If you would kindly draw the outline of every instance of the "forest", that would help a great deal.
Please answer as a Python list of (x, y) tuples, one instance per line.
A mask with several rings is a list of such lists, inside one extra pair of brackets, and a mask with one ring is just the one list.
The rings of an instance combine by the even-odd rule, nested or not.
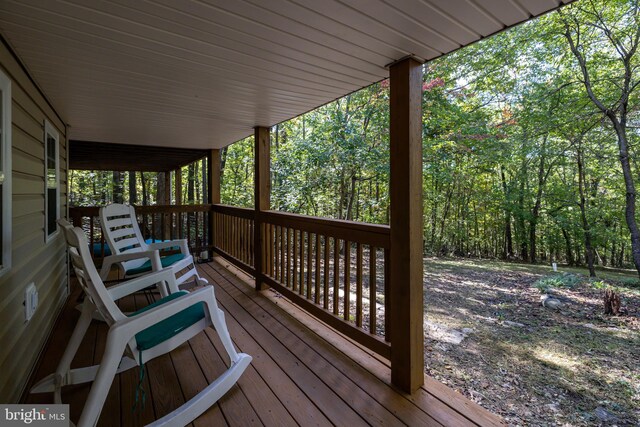
[[(555, 262), (589, 267), (591, 275), (596, 275), (595, 266), (634, 268), (640, 272), (640, 236), (636, 206), (636, 190), (640, 177), (637, 153), (640, 123), (638, 89), (640, 78), (638, 45), (640, 41), (639, 2), (635, 0), (584, 0), (430, 62), (424, 65), (423, 100), (423, 230), (425, 255), (517, 260), (532, 263)], [(389, 218), (389, 80), (384, 80), (274, 127), (271, 134), (271, 209), (309, 215), (384, 224)], [(100, 205), (113, 200), (152, 205), (165, 197), (164, 178), (156, 173), (75, 171), (70, 174), (71, 206)], [(224, 148), (222, 156), (222, 202), (231, 205), (253, 207), (253, 136)], [(177, 203), (206, 203), (203, 160), (182, 169), (183, 199)]]

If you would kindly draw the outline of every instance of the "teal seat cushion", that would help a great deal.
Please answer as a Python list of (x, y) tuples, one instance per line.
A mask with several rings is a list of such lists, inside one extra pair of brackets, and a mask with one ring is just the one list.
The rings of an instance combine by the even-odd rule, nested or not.
[[(151, 348), (169, 339), (199, 321), (205, 317), (204, 307), (204, 303), (197, 303), (162, 321), (138, 333), (135, 337), (140, 351)], [(167, 303), (188, 293), (185, 291), (180, 291), (163, 298), (129, 315), (129, 317), (133, 317), (160, 305)]]
[[(180, 253), (170, 255), (161, 257), (161, 264), (163, 268), (170, 266), (180, 261), (185, 258), (185, 255), (181, 253)], [(147, 260), (145, 263), (140, 266), (126, 271), (126, 275), (129, 276), (135, 275), (151, 271), (152, 267), (151, 260)]]

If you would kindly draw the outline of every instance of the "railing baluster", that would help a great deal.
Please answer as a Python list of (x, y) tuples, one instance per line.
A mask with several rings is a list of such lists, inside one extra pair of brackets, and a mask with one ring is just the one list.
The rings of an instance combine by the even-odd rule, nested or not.
[(387, 342), (391, 342), (390, 314), (389, 312), (390, 308), (390, 302), (391, 294), (389, 276), (390, 278), (390, 266), (389, 262), (390, 258), (390, 250), (385, 248), (384, 253), (384, 305), (385, 327), (385, 339)]
[(361, 328), (362, 324), (362, 301), (363, 297), (362, 286), (362, 271), (363, 253), (362, 244), (358, 242), (356, 248), (357, 248), (356, 255), (356, 326)]
[(306, 298), (311, 301), (312, 287), (312, 256), (313, 242), (312, 233), (308, 232), (307, 235), (307, 266), (306, 289)]
[(280, 282), (285, 284), (286, 280), (286, 268), (285, 263), (286, 265), (285, 248), (285, 227), (280, 226), (280, 231)]
[(369, 328), (371, 334), (376, 334), (377, 330), (377, 315), (376, 298), (377, 278), (376, 273), (377, 255), (377, 248), (373, 246), (369, 246), (369, 255), (370, 261), (369, 270), (369, 300), (370, 298), (369, 307), (369, 314), (370, 320)]
[(267, 225), (266, 223), (262, 223), (259, 231), (261, 234), (261, 238), (262, 246), (261, 254), (262, 260), (261, 258), (262, 272), (263, 274), (267, 272), (267, 264), (266, 266), (267, 252), (266, 248), (267, 246), (266, 238), (267, 232), (266, 234)]
[(305, 273), (304, 275), (305, 267), (305, 259), (304, 255), (305, 251), (305, 232), (301, 230), (300, 233), (300, 274), (299, 291), (300, 295), (304, 295)]
[(315, 266), (315, 289), (314, 302), (318, 305), (320, 302), (320, 291), (321, 287), (320, 280), (320, 253), (321, 249), (320, 242), (320, 234), (316, 232), (315, 255), (316, 253)]
[(239, 259), (241, 259), (241, 244), (240, 237), (241, 233), (240, 232), (241, 228), (240, 221), (241, 223), (240, 218), (236, 217), (234, 222), (235, 224), (235, 256)]
[(298, 230), (293, 228), (293, 270), (292, 290), (295, 292), (298, 286), (298, 279), (297, 281), (298, 275)]
[(273, 249), (274, 245), (274, 225), (269, 224), (267, 229), (268, 231), (268, 247), (267, 245), (268, 250), (269, 276), (274, 277), (274, 253)]
[(351, 242), (345, 240), (344, 245), (344, 258), (345, 260), (344, 267), (344, 319), (349, 322), (350, 319), (350, 269), (351, 265), (350, 254), (350, 250)]
[(329, 237), (325, 235), (324, 238), (324, 275), (323, 279), (324, 283), (323, 298), (323, 308), (328, 311), (329, 303), (329, 261), (330, 245), (330, 241)]
[(290, 233), (291, 229), (287, 227), (285, 237), (286, 235), (286, 275), (285, 282), (284, 284), (288, 287), (292, 286), (291, 285), (291, 256)]
[(334, 284), (333, 299), (333, 311), (334, 315), (339, 316), (339, 276), (340, 268), (339, 270), (340, 252), (340, 240), (334, 237), (334, 273), (333, 280)]
[(248, 263), (247, 239), (247, 220), (242, 218), (240, 219), (241, 251), (241, 258), (243, 262)]
[(246, 264), (251, 265), (250, 253), (249, 240), (251, 235), (250, 230), (250, 222), (248, 219), (244, 219), (244, 225), (243, 229), (244, 235), (244, 244), (245, 258), (245, 262)]
[(279, 267), (278, 258), (279, 257), (278, 244), (279, 237), (278, 230), (279, 227), (274, 225), (272, 228), (272, 248), (273, 270), (273, 279), (278, 280)]
[(255, 229), (255, 225), (254, 221), (249, 220), (250, 233), (248, 241), (249, 250), (250, 266), (255, 267), (254, 248), (254, 233), (256, 233)]
[(231, 252), (230, 242), (231, 244), (231, 217), (227, 215), (225, 217), (225, 249), (227, 253)]

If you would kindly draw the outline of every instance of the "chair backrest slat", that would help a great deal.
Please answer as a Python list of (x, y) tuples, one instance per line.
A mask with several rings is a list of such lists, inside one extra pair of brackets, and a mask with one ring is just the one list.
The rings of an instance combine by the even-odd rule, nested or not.
[[(126, 252), (136, 252), (148, 250), (148, 246), (144, 240), (137, 221), (134, 207), (121, 204), (111, 204), (100, 208), (100, 217), (101, 223), (105, 237), (109, 246), (115, 254), (120, 254)], [(132, 268), (136, 268), (143, 264), (146, 260), (142, 259), (140, 260), (132, 260), (123, 262), (122, 267), (125, 271)]]
[(122, 238), (128, 237), (137, 238), (135, 231), (132, 227), (123, 227), (121, 228), (111, 229), (109, 232), (113, 238), (117, 241), (122, 240)]
[(112, 228), (124, 227), (128, 227), (131, 226), (132, 220), (129, 214), (122, 216), (112, 216), (108, 217), (109, 226)]
[(125, 316), (112, 299), (108, 292), (93, 263), (89, 249), (89, 245), (86, 237), (83, 231), (79, 227), (74, 228), (70, 223), (62, 219), (58, 221), (64, 234), (68, 245), (71, 262), (79, 282), (88, 297), (105, 320), (109, 326), (117, 321), (125, 318)]

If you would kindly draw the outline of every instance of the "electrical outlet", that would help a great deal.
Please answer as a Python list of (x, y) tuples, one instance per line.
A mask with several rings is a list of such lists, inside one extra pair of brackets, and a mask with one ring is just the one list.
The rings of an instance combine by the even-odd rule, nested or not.
[(25, 310), (25, 321), (29, 321), (33, 316), (38, 305), (38, 293), (35, 285), (32, 281), (25, 290), (25, 298), (24, 302)]

